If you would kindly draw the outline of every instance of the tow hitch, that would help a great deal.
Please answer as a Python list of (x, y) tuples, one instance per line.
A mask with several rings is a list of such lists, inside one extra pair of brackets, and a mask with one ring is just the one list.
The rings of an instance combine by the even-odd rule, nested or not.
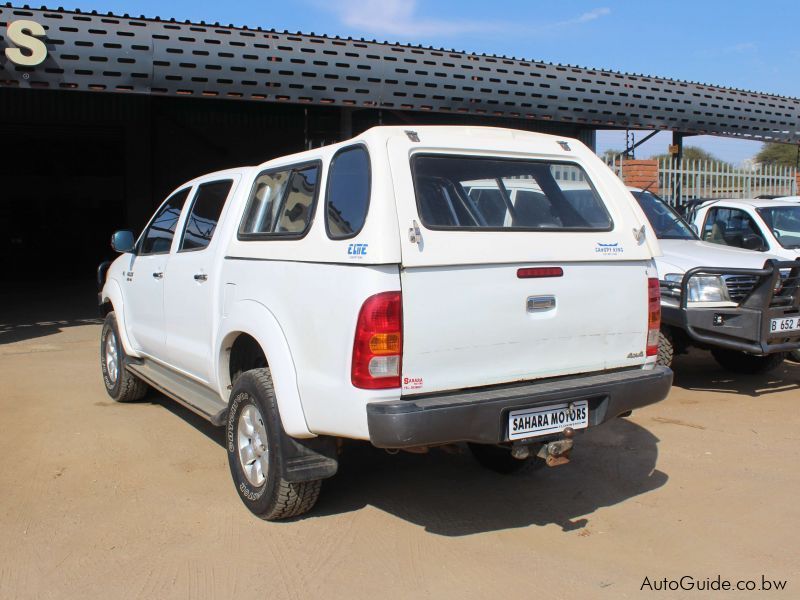
[[(564, 430), (564, 438), (562, 439), (542, 444), (536, 456), (544, 460), (548, 466), (553, 467), (569, 463), (569, 453), (573, 446), (573, 441), (574, 431), (571, 427)], [(511, 452), (513, 457), (520, 460), (524, 460), (530, 457), (532, 453), (529, 445), (520, 444), (512, 447)]]
[(542, 445), (537, 455), (540, 458), (544, 459), (548, 466), (553, 467), (569, 463), (569, 452), (573, 446), (573, 439), (562, 439)]

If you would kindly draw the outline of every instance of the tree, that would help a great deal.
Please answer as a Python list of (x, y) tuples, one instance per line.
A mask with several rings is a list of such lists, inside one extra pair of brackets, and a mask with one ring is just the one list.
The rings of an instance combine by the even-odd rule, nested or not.
[(777, 143), (765, 143), (755, 158), (755, 162), (763, 164), (785, 166), (793, 167), (797, 166), (798, 156), (798, 147), (793, 145)]
[[(693, 146), (685, 146), (682, 155), (684, 160), (693, 160), (714, 162), (721, 163), (726, 163), (709, 152), (701, 148)], [(673, 155), (668, 154), (659, 154), (651, 157), (651, 159), (655, 159), (660, 160), (673, 157)]]

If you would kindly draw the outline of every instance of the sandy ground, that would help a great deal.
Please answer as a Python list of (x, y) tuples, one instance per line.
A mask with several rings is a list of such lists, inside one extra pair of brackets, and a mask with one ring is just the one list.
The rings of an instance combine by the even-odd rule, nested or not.
[(771, 596), (800, 598), (800, 391), (800, 366), (788, 364), (770, 377), (730, 376), (702, 353), (681, 358), (676, 365), (677, 380), (669, 400), (587, 433), (578, 442), (571, 465), (503, 477), (483, 470), (466, 454), (389, 455), (359, 444), (346, 449), (339, 475), (324, 484), (321, 500), (312, 514), (292, 522), (266, 523), (251, 516), (240, 502), (231, 482), (220, 432), (156, 393), (139, 403), (118, 406), (105, 395), (97, 363), (99, 326), (75, 318), (59, 323), (10, 328), (0, 338), (0, 598), (427, 598), (640, 597), (643, 580), (685, 576), (739, 579), (789, 579), (788, 590)]

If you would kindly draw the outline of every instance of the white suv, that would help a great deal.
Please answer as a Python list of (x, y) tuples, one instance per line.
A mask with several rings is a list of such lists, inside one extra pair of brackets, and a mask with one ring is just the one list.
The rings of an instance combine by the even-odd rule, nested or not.
[[(674, 354), (684, 352), (690, 345), (709, 349), (721, 366), (733, 372), (762, 373), (781, 365), (787, 353), (796, 354), (800, 348), (800, 297), (797, 292), (800, 262), (785, 261), (783, 256), (745, 249), (737, 246), (701, 240), (693, 228), (657, 196), (646, 190), (629, 188), (647, 216), (660, 243), (663, 255), (656, 259), (661, 281), (662, 307), (662, 328), (658, 363), (670, 366)], [(736, 211), (726, 208), (723, 213), (729, 215)]]
[[(551, 465), (566, 462), (575, 433), (666, 397), (673, 377), (670, 369), (655, 366), (660, 315), (658, 282), (653, 258), (659, 243), (647, 230), (645, 216), (614, 174), (579, 141), (525, 132), (480, 127), (378, 127), (346, 142), (277, 159), (258, 166), (213, 173), (181, 185), (161, 206), (136, 242), (129, 230), (115, 233), (111, 244), (123, 255), (101, 270), (101, 304), (107, 315), (101, 342), (102, 374), (109, 394), (120, 402), (141, 398), (150, 384), (226, 430), (230, 468), (242, 501), (257, 515), (273, 520), (308, 511), (318, 496), (321, 480), (336, 473), (338, 439), (367, 440), (377, 447), (424, 452), (429, 448), (466, 441), (481, 464), (506, 472), (537, 456)], [(510, 199), (509, 191), (521, 179), (533, 184), (530, 194)], [(562, 192), (566, 181), (587, 191), (577, 204)], [(469, 193), (481, 181), (482, 192)]]

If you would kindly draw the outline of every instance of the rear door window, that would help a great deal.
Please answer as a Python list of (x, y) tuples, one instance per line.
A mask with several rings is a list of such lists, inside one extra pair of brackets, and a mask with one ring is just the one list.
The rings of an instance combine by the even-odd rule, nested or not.
[(187, 188), (177, 192), (167, 199), (158, 211), (145, 231), (141, 239), (138, 251), (138, 255), (161, 254), (169, 253), (181, 212), (191, 188)]
[(257, 177), (239, 232), (240, 239), (256, 239), (279, 236), (288, 236), (301, 237), (307, 232), (318, 194), (320, 165), (315, 163), (264, 172)]
[(411, 160), (419, 215), (425, 226), (431, 229), (549, 230), (576, 230), (609, 231), (614, 224), (602, 200), (583, 169), (576, 164), (508, 159), (430, 155), (418, 155)]
[(179, 251), (199, 250), (203, 249), (209, 245), (217, 225), (224, 205), (233, 183), (232, 179), (201, 184), (197, 189), (191, 209), (187, 218)]

